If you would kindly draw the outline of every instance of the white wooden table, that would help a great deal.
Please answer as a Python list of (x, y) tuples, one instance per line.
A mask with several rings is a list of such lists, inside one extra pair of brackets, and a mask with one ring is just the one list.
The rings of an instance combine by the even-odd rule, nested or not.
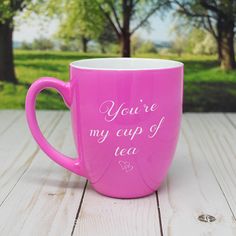
[[(85, 179), (69, 172), (51, 161), (37, 146), (30, 134), (26, 124), (24, 111), (0, 111), (0, 236), (12, 235), (22, 236), (46, 235), (65, 236), (69, 235), (90, 236), (100, 236), (113, 235), (117, 236), (148, 235), (166, 235), (170, 236), (217, 235), (223, 236), (236, 235), (236, 114), (213, 113), (209, 114), (184, 114), (180, 138), (175, 158), (165, 182), (155, 194), (141, 199), (131, 200), (122, 200), (105, 197), (96, 193)], [(70, 125), (69, 113), (60, 111), (42, 111), (37, 113), (41, 129), (52, 144), (66, 154), (75, 156)]]

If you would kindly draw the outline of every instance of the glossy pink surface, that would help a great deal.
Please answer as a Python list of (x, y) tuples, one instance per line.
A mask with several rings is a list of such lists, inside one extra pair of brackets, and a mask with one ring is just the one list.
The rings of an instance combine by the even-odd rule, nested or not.
[[(26, 100), (26, 113), (29, 126), (34, 137), (42, 149), (50, 158), (71, 171), (88, 178), (95, 190), (105, 195), (121, 198), (132, 198), (144, 196), (152, 193), (158, 188), (166, 175), (174, 155), (180, 127), (182, 110), (183, 80), (183, 65), (172, 68), (133, 70), (107, 70), (78, 68), (74, 66), (70, 66), (70, 82), (66, 83), (52, 78), (39, 79), (29, 89)], [(73, 130), (75, 142), (79, 158), (75, 160), (65, 156), (54, 149), (43, 137), (38, 127), (35, 116), (35, 98), (42, 89), (51, 87), (58, 90), (71, 112)]]

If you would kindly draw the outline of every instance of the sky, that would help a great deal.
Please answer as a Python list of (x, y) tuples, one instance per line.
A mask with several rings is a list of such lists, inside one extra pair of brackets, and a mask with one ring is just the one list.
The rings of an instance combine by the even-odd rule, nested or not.
[[(35, 16), (32, 17), (26, 20), (22, 20), (20, 15), (17, 20), (18, 24), (16, 26), (13, 37), (14, 41), (23, 42), (21, 41), (32, 42), (35, 38), (44, 37), (49, 38), (53, 36), (53, 34), (57, 31), (58, 25), (57, 20), (46, 21)], [(170, 34), (171, 26), (173, 23), (173, 19), (171, 13), (169, 13), (164, 16), (160, 17), (160, 15), (153, 15), (150, 19), (151, 30), (140, 29), (136, 32), (140, 36), (145, 40), (151, 40), (155, 42), (166, 41), (170, 41), (173, 36)]]

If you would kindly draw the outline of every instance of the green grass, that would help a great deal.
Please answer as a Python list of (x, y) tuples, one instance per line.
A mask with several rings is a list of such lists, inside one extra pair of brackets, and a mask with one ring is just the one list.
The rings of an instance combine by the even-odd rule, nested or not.
[[(185, 68), (184, 97), (184, 111), (236, 111), (236, 71), (226, 72), (220, 70), (217, 65), (216, 57), (212, 56), (200, 56), (186, 55), (179, 57), (173, 55), (163, 56), (156, 54), (149, 54), (136, 56), (141, 57), (164, 58), (178, 60), (184, 62)], [(23, 109), (24, 107), (25, 96), (28, 88), (33, 81), (40, 77), (47, 76), (56, 77), (67, 82), (69, 75), (69, 69), (68, 65), (72, 61), (86, 58), (109, 57), (116, 55), (85, 54), (70, 52), (51, 52), (27, 51), (15, 50), (15, 61), (17, 77), (19, 81), (19, 85), (14, 85), (6, 83), (0, 83), (0, 109)], [(37, 103), (37, 108), (40, 109), (67, 109), (66, 108), (60, 96), (55, 91), (47, 90), (38, 96)]]

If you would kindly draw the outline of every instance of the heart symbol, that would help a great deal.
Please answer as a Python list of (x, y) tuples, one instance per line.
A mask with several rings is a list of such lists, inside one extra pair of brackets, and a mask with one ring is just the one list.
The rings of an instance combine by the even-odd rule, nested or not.
[(134, 170), (133, 169), (133, 167), (129, 162), (125, 161), (119, 161), (119, 165), (121, 166), (122, 170), (123, 170), (127, 172)]

